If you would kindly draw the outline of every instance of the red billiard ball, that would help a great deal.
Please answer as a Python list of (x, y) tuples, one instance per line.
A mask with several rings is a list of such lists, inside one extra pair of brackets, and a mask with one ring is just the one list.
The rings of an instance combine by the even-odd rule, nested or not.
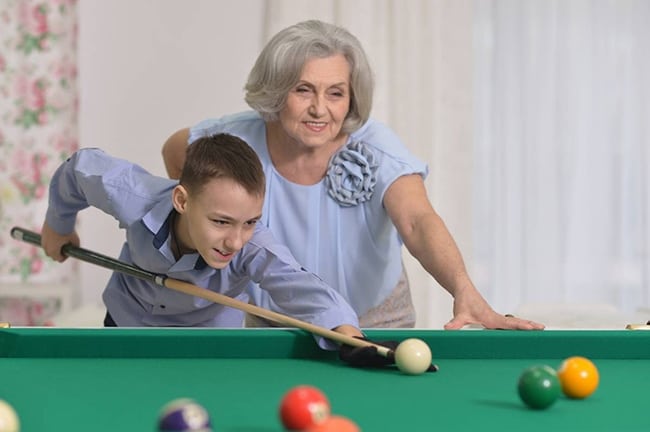
[(330, 416), (330, 404), (325, 394), (315, 387), (306, 385), (301, 385), (292, 388), (283, 396), (280, 406), (280, 419), (285, 428), (291, 430), (304, 430), (323, 422)]
[(594, 363), (584, 357), (576, 356), (565, 359), (558, 369), (558, 374), (561, 384), (562, 390), (567, 397), (575, 399), (583, 399), (588, 397), (596, 391), (599, 383), (599, 373)]
[(180, 399), (176, 399), (164, 405), (159, 415), (158, 428), (159, 431), (169, 431), (180, 432), (199, 431), (204, 432), (211, 431), (210, 420), (209, 416), (205, 408), (193, 400), (185, 397)]

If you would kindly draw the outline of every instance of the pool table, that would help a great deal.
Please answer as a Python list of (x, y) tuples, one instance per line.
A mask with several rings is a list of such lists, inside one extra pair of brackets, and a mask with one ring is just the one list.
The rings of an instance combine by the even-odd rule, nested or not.
[[(650, 383), (650, 331), (567, 331), (551, 330), (531, 332), (476, 330), (451, 331), (433, 330), (366, 330), (369, 337), (376, 340), (401, 340), (412, 337), (428, 342), (440, 371), (417, 376), (407, 376), (395, 369), (356, 369), (339, 362), (335, 353), (320, 350), (309, 333), (293, 329), (132, 329), (121, 328), (75, 329), (51, 328), (10, 328), (0, 329), (0, 398), (9, 401), (19, 414), (24, 432), (64, 432), (87, 431), (154, 432), (159, 409), (172, 398), (193, 397), (210, 412), (215, 432), (270, 432), (283, 430), (277, 414), (282, 395), (294, 385), (307, 384), (317, 386), (329, 397), (333, 413), (351, 418), (366, 432), (401, 431), (649, 431), (650, 421), (645, 393)], [(519, 375), (528, 365), (545, 364), (557, 367), (562, 359), (575, 354), (590, 357), (600, 370), (601, 382), (597, 392), (585, 401), (562, 398), (547, 410), (538, 411), (525, 408), (515, 390)]]

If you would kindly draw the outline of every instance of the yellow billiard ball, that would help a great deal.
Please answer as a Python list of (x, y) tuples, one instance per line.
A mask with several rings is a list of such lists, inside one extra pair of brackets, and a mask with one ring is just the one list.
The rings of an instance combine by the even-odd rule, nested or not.
[(584, 357), (578, 356), (573, 356), (564, 360), (558, 369), (558, 374), (563, 392), (567, 397), (575, 399), (583, 399), (588, 397), (595, 392), (599, 384), (599, 374), (598, 370), (592, 361)]

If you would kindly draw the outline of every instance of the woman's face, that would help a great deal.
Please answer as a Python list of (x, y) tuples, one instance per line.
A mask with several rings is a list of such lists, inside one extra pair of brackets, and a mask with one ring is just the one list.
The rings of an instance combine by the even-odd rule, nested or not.
[(286, 134), (291, 138), (301, 144), (310, 147), (318, 147), (331, 142), (339, 136), (342, 126), (350, 107), (350, 66), (343, 55), (336, 55), (324, 58), (314, 58), (306, 62), (302, 70), (299, 82), (289, 91), (285, 105), (279, 114), (279, 120)]

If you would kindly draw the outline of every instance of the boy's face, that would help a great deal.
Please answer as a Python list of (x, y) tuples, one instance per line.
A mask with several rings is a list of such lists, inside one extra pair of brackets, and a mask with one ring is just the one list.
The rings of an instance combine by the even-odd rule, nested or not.
[(209, 266), (219, 269), (227, 267), (234, 256), (252, 237), (257, 222), (261, 217), (263, 202), (263, 196), (251, 195), (240, 185), (230, 179), (223, 178), (212, 180), (204, 186), (200, 192), (189, 196), (186, 190), (180, 184), (174, 191), (174, 205), (177, 211), (182, 215), (178, 235), (184, 247), (196, 250), (203, 258)]

